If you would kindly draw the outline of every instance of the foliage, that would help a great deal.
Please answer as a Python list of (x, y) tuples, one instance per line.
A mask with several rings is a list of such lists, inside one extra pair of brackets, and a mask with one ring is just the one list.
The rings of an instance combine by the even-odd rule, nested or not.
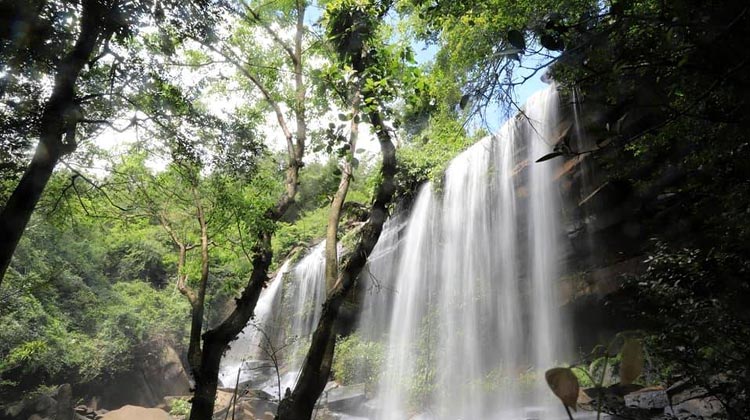
[(473, 140), (466, 136), (464, 130), (459, 121), (448, 115), (438, 115), (431, 118), (425, 128), (408, 144), (398, 149), (397, 154), (398, 159), (397, 188), (397, 198), (409, 200), (414, 197), (420, 185), (429, 181), (438, 187), (442, 182), (442, 177), (448, 163), (459, 153), (472, 144)]
[(663, 243), (658, 243), (647, 260), (648, 268), (645, 275), (629, 278), (624, 294), (638, 304), (630, 314), (635, 322), (644, 322), (650, 332), (647, 338), (653, 358), (663, 366), (668, 380), (683, 379), (705, 388), (718, 397), (732, 415), (743, 417), (749, 413), (743, 391), (748, 385), (746, 344), (750, 338), (750, 326), (746, 314), (746, 304), (748, 296), (747, 272), (750, 266), (745, 258), (715, 250), (708, 252), (692, 248), (674, 249)]
[(143, 342), (158, 337), (179, 346), (184, 338), (187, 316), (187, 307), (181, 298), (170, 288), (159, 290), (150, 284), (125, 278), (114, 280), (105, 277), (108, 261), (108, 231), (96, 225), (56, 226), (37, 220), (22, 241), (3, 289), (0, 319), (4, 326), (0, 335), (0, 376), (6, 383), (0, 391), (3, 399), (45, 384), (53, 385), (65, 382), (76, 384), (87, 383), (132, 367), (133, 355)]
[(187, 418), (190, 412), (191, 404), (187, 399), (177, 398), (172, 401), (169, 414), (172, 416), (179, 417)]
[(577, 405), (577, 401), (579, 392), (579, 384), (576, 375), (568, 368), (553, 368), (545, 371), (545, 378), (551, 390), (561, 401), (566, 406), (566, 410), (569, 407), (575, 409)]
[[(509, 113), (516, 110), (514, 89), (555, 60), (556, 51), (562, 49), (559, 31), (567, 24), (560, 19), (578, 20), (597, 14), (599, 2), (587, 0), (546, 0), (522, 1), (492, 0), (479, 3), (470, 1), (434, 2), (419, 0), (401, 2), (402, 9), (411, 14), (414, 30), (421, 38), (440, 47), (435, 61), (436, 70), (443, 73), (461, 89), (462, 94), (451, 98), (450, 105), (459, 108), (469, 114), (485, 117), (489, 105), (499, 105), (501, 112)], [(556, 42), (546, 42), (551, 38)]]
[(373, 389), (377, 384), (380, 378), (384, 361), (385, 351), (383, 343), (364, 340), (360, 335), (355, 333), (348, 336), (339, 338), (335, 350), (333, 366), (332, 368), (334, 379), (342, 384), (347, 385), (359, 383), (365, 383), (368, 389)]
[(295, 223), (279, 223), (279, 227), (273, 239), (273, 245), (274, 253), (277, 257), (282, 258), (290, 253), (294, 247), (303, 244), (311, 244), (315, 241), (324, 236), (328, 217), (328, 211), (326, 207), (321, 207), (300, 217)]

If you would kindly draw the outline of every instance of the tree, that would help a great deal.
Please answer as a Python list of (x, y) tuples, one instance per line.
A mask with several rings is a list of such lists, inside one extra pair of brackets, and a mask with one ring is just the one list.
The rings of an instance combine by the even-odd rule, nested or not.
[[(302, 167), (307, 137), (307, 114), (306, 105), (307, 85), (303, 76), (305, 51), (303, 46), (305, 29), (304, 19), (307, 2), (297, 1), (288, 9), (281, 10), (282, 17), (293, 19), (294, 35), (293, 44), (289, 45), (273, 28), (268, 19), (274, 15), (267, 9), (258, 9), (254, 4), (242, 1), (226, 10), (241, 23), (238, 33), (225, 40), (213, 40), (203, 46), (233, 66), (246, 81), (248, 85), (260, 91), (261, 96), (271, 109), (286, 142), (286, 169), (285, 190), (274, 204), (265, 210), (264, 221), (257, 228), (250, 253), (252, 258), (252, 270), (249, 278), (239, 297), (235, 299), (236, 307), (221, 323), (203, 333), (199, 360), (191, 366), (196, 384), (191, 413), (191, 420), (211, 418), (215, 401), (221, 359), (225, 351), (250, 320), (260, 294), (269, 279), (268, 271), (273, 257), (271, 239), (277, 222), (281, 219), (293, 204), (299, 187), (299, 172)], [(259, 65), (252, 44), (243, 43), (248, 40), (246, 28), (259, 28), (270, 37), (274, 46), (281, 50), (282, 61), (290, 63), (293, 76), (293, 86), (292, 111), (296, 125), (293, 132), (282, 107), (279, 92), (270, 87), (283, 69), (272, 67), (269, 75), (269, 66)]]
[[(0, 280), (4, 277), (16, 247), (35, 207), (53, 171), (60, 159), (76, 150), (82, 133), (86, 132), (80, 124), (96, 122), (85, 114), (101, 115), (102, 105), (106, 114), (110, 112), (112, 103), (104, 105), (101, 93), (117, 81), (122, 81), (123, 74), (118, 68), (121, 58), (109, 43), (124, 43), (135, 34), (144, 17), (153, 12), (157, 18), (165, 18), (165, 8), (178, 8), (179, 3), (156, 4), (148, 0), (129, 2), (114, 0), (82, 0), (78, 3), (55, 2), (18, 2), (9, 0), (2, 3), (2, 10), (11, 12), (4, 28), (23, 27), (31, 28), (26, 33), (4, 31), (2, 56), (8, 60), (8, 75), (4, 77), (0, 94), (5, 96), (12, 109), (20, 110), (19, 115), (4, 116), (3, 124), (15, 129), (3, 141), (18, 144), (17, 136), (26, 128), (40, 138), (34, 155), (0, 213)], [(51, 93), (42, 104), (35, 95), (45, 91), (40, 87), (47, 77), (52, 81)], [(180, 6), (189, 10), (192, 3)]]
[[(390, 2), (381, 3), (375, 2), (345, 0), (328, 4), (326, 13), (328, 32), (341, 63), (352, 69), (354, 82), (352, 106), (355, 111), (360, 107), (359, 97), (361, 93), (362, 111), (372, 125), (380, 143), (382, 160), (379, 180), (367, 222), (358, 234), (358, 240), (353, 250), (338, 262), (336, 253), (337, 243), (336, 233), (340, 216), (340, 205), (347, 195), (352, 156), (343, 165), (340, 184), (331, 206), (328, 223), (326, 255), (326, 278), (329, 288), (318, 325), (313, 335), (305, 362), (294, 390), (286, 393), (279, 407), (277, 419), (306, 419), (311, 417), (315, 404), (323, 390), (331, 371), (336, 339), (335, 325), (341, 305), (353, 289), (358, 277), (379, 237), (395, 190), (394, 177), (396, 169), (396, 156), (391, 134), (383, 118), (387, 96), (381, 93), (387, 92), (388, 62), (387, 55), (379, 47), (378, 27), (390, 7)], [(356, 121), (358, 115), (354, 114), (349, 145), (356, 143), (357, 128)]]

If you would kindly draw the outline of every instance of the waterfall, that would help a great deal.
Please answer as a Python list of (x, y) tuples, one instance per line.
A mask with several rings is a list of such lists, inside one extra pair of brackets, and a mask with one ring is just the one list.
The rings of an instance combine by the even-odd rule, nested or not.
[(314, 247), (296, 264), (290, 269), (291, 261), (286, 261), (266, 288), (262, 292), (256, 305), (254, 319), (250, 321), (223, 357), (220, 373), (220, 380), (223, 387), (234, 388), (236, 384), (250, 384), (264, 389), (271, 394), (278, 394), (275, 367), (270, 360), (272, 355), (280, 361), (279, 369), (285, 373), (282, 378), (282, 390), (296, 382), (297, 373), (309, 345), (309, 339), (317, 324), (325, 297), (324, 249), (326, 244), (322, 242)]
[(284, 275), (288, 272), (289, 261), (285, 261), (275, 276), (262, 292), (257, 302), (254, 313), (254, 317), (238, 336), (237, 340), (232, 343), (230, 349), (224, 354), (220, 370), (220, 381), (223, 387), (233, 388), (237, 382), (245, 382), (254, 379), (254, 368), (259, 366), (247, 366), (250, 360), (264, 359), (263, 349), (267, 347), (268, 341), (275, 335), (274, 330), (278, 322), (276, 310), (279, 307)]
[[(357, 331), (364, 340), (381, 342), (386, 351), (380, 382), (375, 391), (376, 420), (427, 419), (560, 419), (564, 412), (544, 383), (543, 372), (566, 358), (556, 281), (562, 271), (562, 238), (561, 208), (556, 179), (562, 172), (557, 159), (534, 163), (550, 151), (560, 136), (558, 95), (554, 87), (530, 97), (522, 113), (508, 121), (495, 135), (481, 140), (451, 161), (441, 185), (425, 184), (420, 189), (409, 213), (389, 218), (360, 278), (360, 317)], [(283, 375), (281, 389), (293, 386), (325, 299), (325, 242), (315, 245), (301, 261), (289, 269), (287, 262), (257, 303), (257, 322), (276, 322), (273, 338), (276, 348), (283, 349)], [(233, 382), (242, 360), (263, 357), (249, 349), (256, 348), (262, 337), (250, 331), (244, 333), (223, 361)], [(278, 384), (273, 377), (263, 388), (275, 394)]]
[[(499, 419), (548, 418), (559, 415), (559, 409), (551, 409), (551, 393), (543, 385), (543, 372), (564, 356), (561, 336), (562, 324), (557, 309), (556, 280), (560, 270), (560, 201), (554, 183), (559, 170), (556, 160), (532, 163), (551, 151), (558, 123), (558, 97), (555, 88), (551, 88), (530, 98), (523, 113), (507, 122), (495, 136), (482, 140), (451, 161), (439, 190), (429, 184), (422, 187), (411, 210), (398, 250), (385, 256), (391, 261), (371, 262), (372, 266), (393, 267), (391, 273), (383, 272), (380, 283), (393, 290), (388, 299), (389, 314), (376, 316), (366, 312), (360, 324), (386, 322), (387, 358), (378, 392), (378, 420), (408, 419), (418, 412), (428, 418), (451, 419)], [(373, 306), (372, 300), (387, 299), (371, 293), (365, 297), (365, 308)]]
[(325, 279), (325, 240), (313, 247), (310, 251), (294, 268), (294, 279), (288, 290), (288, 300), (291, 304), (285, 310), (285, 318), (290, 320), (289, 332), (287, 338), (289, 346), (288, 356), (290, 368), (295, 371), (299, 368), (309, 346), (309, 339), (317, 325), (322, 309), (322, 305), (325, 299), (326, 290)]

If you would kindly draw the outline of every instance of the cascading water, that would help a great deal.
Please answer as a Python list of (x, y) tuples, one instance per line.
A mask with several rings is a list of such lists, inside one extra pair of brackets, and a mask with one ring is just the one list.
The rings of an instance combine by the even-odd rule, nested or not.
[(367, 341), (379, 341), (388, 328), (391, 314), (390, 306), (393, 300), (395, 292), (390, 283), (397, 273), (399, 257), (402, 249), (401, 245), (400, 234), (406, 224), (399, 216), (388, 219), (384, 225), (383, 230), (377, 243), (370, 255), (366, 266), (360, 276), (361, 283), (367, 287), (362, 291), (364, 295), (362, 308), (360, 312), (360, 321), (356, 331)]
[[(420, 411), (428, 417), (444, 419), (513, 419), (529, 417), (530, 406), (538, 406), (536, 418), (554, 418), (560, 411), (546, 408), (552, 403), (550, 392), (542, 387), (542, 373), (553, 365), (556, 358), (563, 358), (555, 281), (559, 271), (560, 241), (559, 198), (554, 187), (557, 166), (554, 160), (529, 164), (551, 151), (558, 123), (558, 98), (555, 88), (551, 88), (532, 97), (527, 103), (524, 113), (506, 123), (496, 136), (482, 140), (457, 157), (448, 168), (440, 195), (429, 184), (422, 188), (409, 216), (399, 252), (392, 254), (392, 262), (381, 261), (380, 265), (398, 268), (380, 283), (394, 290), (388, 306), (391, 315), (379, 318), (389, 320), (386, 368), (378, 393), (379, 420), (407, 419)], [(378, 320), (371, 315), (364, 314), (361, 326)], [(367, 300), (384, 298), (368, 294), (364, 308), (371, 304)]]
[[(281, 378), (281, 389), (293, 385), (310, 337), (317, 323), (325, 296), (324, 251), (325, 246), (324, 242), (312, 248), (308, 254), (291, 269), (289, 261), (284, 263), (276, 276), (262, 292), (255, 309), (255, 318), (245, 328), (223, 357), (220, 378), (223, 387), (233, 388), (238, 383), (252, 382), (262, 387), (272, 394), (278, 393), (278, 385), (275, 376), (276, 367), (269, 362), (272, 353), (284, 366), (277, 366), (288, 373)], [(267, 382), (263, 386), (258, 383)]]
[(289, 261), (286, 261), (279, 270), (266, 289), (262, 291), (255, 308), (255, 317), (243, 330), (225, 354), (222, 360), (219, 379), (223, 386), (233, 388), (236, 383), (250, 380), (254, 377), (253, 366), (246, 366), (249, 360), (264, 359), (263, 349), (267, 347), (268, 341), (275, 335), (272, 331), (278, 323), (277, 314), (277, 309), (280, 305), (283, 282), (283, 277), (288, 272)]
[(288, 337), (291, 342), (291, 354), (297, 356), (307, 346), (306, 340), (311, 334), (315, 328), (322, 309), (322, 304), (325, 298), (325, 240), (314, 247), (294, 268), (294, 282), (290, 285), (289, 296), (290, 306), (288, 314), (291, 318), (291, 323)]

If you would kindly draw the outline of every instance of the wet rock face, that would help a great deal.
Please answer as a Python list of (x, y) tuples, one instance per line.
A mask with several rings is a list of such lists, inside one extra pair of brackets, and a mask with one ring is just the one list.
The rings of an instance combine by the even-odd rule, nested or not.
[(648, 410), (659, 409), (657, 410), (662, 410), (669, 405), (669, 399), (666, 390), (659, 388), (644, 388), (644, 389), (625, 395), (624, 400), (625, 406), (629, 408), (636, 408)]
[(688, 384), (683, 382), (675, 384), (667, 390), (670, 401), (670, 406), (665, 408), (665, 414), (670, 415), (679, 420), (718, 419), (726, 418), (726, 414), (720, 401), (716, 398), (709, 395), (705, 389), (698, 387), (692, 387)]

